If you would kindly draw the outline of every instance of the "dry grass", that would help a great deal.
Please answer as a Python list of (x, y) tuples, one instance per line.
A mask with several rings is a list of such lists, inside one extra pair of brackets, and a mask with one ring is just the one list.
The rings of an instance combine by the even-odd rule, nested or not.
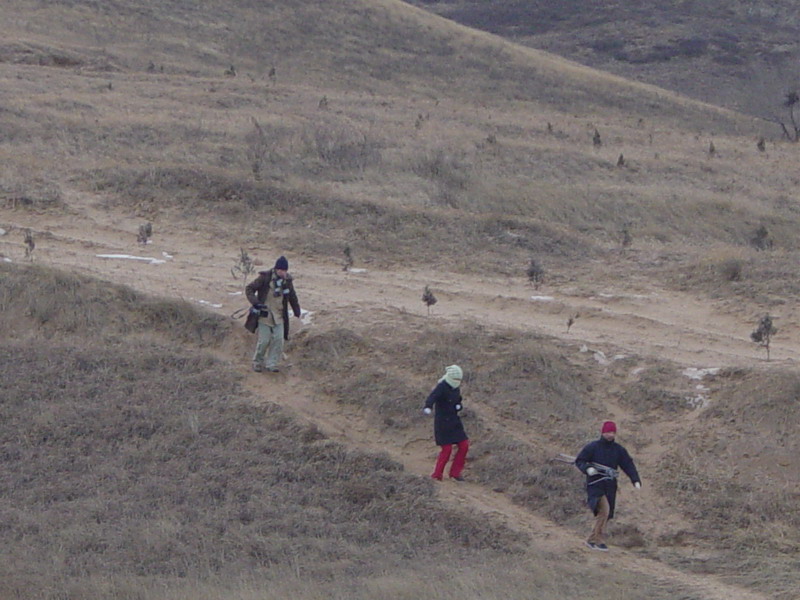
[[(39, 600), (108, 598), (139, 599), (295, 597), (300, 598), (450, 598), (455, 590), (463, 598), (556, 598), (602, 589), (632, 600), (643, 590), (652, 598), (673, 598), (676, 588), (623, 574), (603, 578), (596, 568), (527, 553), (524, 537), (464, 511), (446, 510), (435, 499), (430, 481), (405, 474), (401, 466), (385, 457), (348, 449), (325, 438), (316, 428), (299, 424), (274, 405), (254, 406), (226, 365), (184, 340), (170, 320), (176, 314), (191, 316), (194, 310), (176, 302), (159, 302), (156, 320), (149, 299), (124, 288), (40, 268), (3, 267), (0, 286), (4, 315), (23, 315), (25, 305), (48, 293), (64, 297), (78, 308), (74, 315), (62, 303), (50, 304), (48, 321), (28, 315), (25, 328), (2, 321), (0, 451), (5, 465), (0, 525), (0, 596)], [(340, 331), (307, 340), (300, 354), (316, 372), (322, 356), (338, 356), (337, 369), (376, 347), (355, 335)], [(381, 413), (398, 397), (376, 399), (354, 368), (336, 394), (350, 387), (366, 399), (363, 406)], [(221, 335), (217, 319), (198, 319), (199, 338), (208, 340)], [(379, 350), (397, 354), (402, 364), (414, 355), (395, 341)], [(122, 326), (113, 319), (121, 305), (128, 314)], [(30, 344), (32, 335), (48, 343)], [(465, 354), (446, 357), (469, 360)]]
[[(34, 12), (23, 2), (6, 3), (13, 18), (0, 51), (0, 194), (5, 202), (20, 197), (9, 218), (45, 210), (68, 213), (70, 193), (91, 192), (116, 210), (157, 220), (215, 221), (210, 230), (224, 238), (245, 224), (269, 223), (251, 233), (295, 254), (337, 258), (345, 244), (357, 241), (360, 259), (388, 267), (413, 258), (434, 268), (521, 276), (532, 255), (545, 262), (553, 279), (606, 278), (610, 261), (632, 279), (638, 276), (752, 305), (781, 303), (796, 293), (795, 147), (776, 144), (758, 154), (751, 137), (764, 132), (745, 119), (465, 30), (395, 2), (285, 2), (255, 8), (246, 2), (190, 4), (105, 3), (103, 10), (79, 0), (50, 3)], [(425, 567), (430, 578), (409, 585), (409, 572), (445, 553), (461, 569), (445, 588), (466, 597), (575, 597), (612, 588), (619, 597), (674, 598), (680, 591), (545, 560), (546, 570), (517, 571), (525, 551), (518, 535), (438, 505), (427, 482), (408, 476), (389, 458), (351, 451), (292, 421), (276, 407), (253, 408), (226, 367), (198, 347), (219, 348), (231, 324), (191, 307), (43, 268), (0, 267), (3, 456), (8, 474), (0, 496), (3, 594), (34, 598), (154, 597), (257, 597), (261, 589), (292, 597), (443, 597), (435, 578), (454, 577), (443, 567)], [(296, 341), (296, 362), (326, 398), (358, 406), (385, 436), (431, 437), (418, 409), (444, 364), (458, 362), (468, 371), (466, 427), (481, 443), (473, 451), (470, 476), (567, 527), (576, 527), (582, 508), (578, 472), (547, 462), (557, 452), (571, 452), (593, 436), (604, 393), (616, 393), (643, 418), (683, 413), (676, 388), (657, 364), (631, 382), (628, 368), (608, 371), (549, 340), (388, 314), (385, 327), (319, 330)], [(715, 571), (786, 596), (795, 557), (794, 495), (782, 489), (767, 499), (751, 481), (730, 483), (716, 452), (734, 452), (737, 437), (720, 414), (692, 433), (693, 454), (669, 456), (686, 514), (723, 550)], [(774, 400), (788, 416), (767, 430), (791, 450), (793, 383), (758, 380), (750, 394)], [(747, 407), (755, 419), (772, 415), (769, 403), (753, 403), (731, 386), (720, 391), (720, 404)], [(751, 234), (765, 224), (776, 242), (774, 251), (755, 252)], [(642, 535), (630, 525), (617, 538), (635, 549)], [(618, 233), (629, 226), (633, 246), (620, 255)], [(732, 563), (742, 546), (751, 550), (749, 564)], [(603, 148), (591, 145), (594, 128), (603, 132)], [(254, 136), (254, 119), (267, 137)], [(223, 76), (233, 63), (239, 76)], [(718, 153), (706, 155), (711, 137)]]
[[(171, 318), (190, 310), (182, 304), (162, 302), (154, 307), (129, 290), (45, 270), (3, 267), (4, 315), (19, 312), (33, 298), (55, 293), (78, 306), (78, 317), (59, 304), (48, 304), (48, 321), (31, 316), (29, 325), (17, 334), (6, 321), (0, 368), (4, 388), (0, 405), (5, 475), (0, 511), (3, 515), (3, 595), (31, 598), (107, 597), (102, 592), (137, 598), (119, 582), (138, 576), (148, 580), (227, 581), (262, 576), (274, 569), (290, 569), (319, 581), (342, 576), (369, 577), (393, 561), (419, 561), (446, 549), (466, 557), (483, 553), (490, 557), (522, 551), (520, 536), (464, 514), (444, 510), (434, 499), (430, 482), (404, 474), (401, 466), (382, 456), (351, 451), (324, 438), (315, 428), (297, 424), (272, 404), (259, 409), (250, 403), (225, 365), (192, 346), (182, 347)], [(139, 323), (139, 329), (114, 323), (124, 295), (129, 322)], [(197, 322), (208, 340), (219, 331), (215, 319)], [(29, 337), (47, 333), (47, 344), (30, 344)]]
[[(641, 419), (670, 421), (697, 409), (686, 400), (695, 392), (692, 381), (682, 377), (674, 364), (652, 364), (632, 379), (629, 366), (609, 370), (592, 365), (592, 360), (549, 341), (509, 332), (492, 332), (473, 326), (456, 329), (435, 325), (425, 318), (385, 315), (386, 325), (361, 332), (357, 324), (348, 329), (308, 334), (294, 354), (304, 369), (319, 376), (320, 393), (340, 402), (355, 404), (384, 435), (412, 441), (430, 437), (430, 423), (419, 415), (419, 408), (443, 365), (455, 362), (465, 367), (465, 427), (473, 440), (468, 477), (507, 495), (530, 510), (577, 531), (586, 526), (580, 477), (574, 468), (551, 460), (559, 452), (573, 453), (592, 437), (602, 402), (590, 390), (615, 390), (620, 402)], [(692, 531), (675, 531), (675, 539), (649, 539), (636, 524), (623, 519), (613, 527), (613, 544), (655, 554), (685, 569), (685, 553), (670, 550), (687, 546), (686, 537), (699, 547), (716, 549), (701, 567), (716, 574), (788, 598), (787, 570), (796, 561), (795, 508), (798, 499), (784, 467), (774, 465), (793, 461), (797, 449), (790, 434), (797, 422), (797, 377), (743, 372), (723, 372), (712, 382), (715, 407), (669, 451), (668, 447), (659, 465), (638, 465), (673, 510), (679, 509), (694, 526)], [(651, 441), (628, 435), (628, 446), (634, 455)], [(746, 548), (750, 559), (743, 565), (738, 558)], [(407, 335), (415, 340), (414, 344), (403, 343)], [(781, 559), (768, 566), (776, 555)]]

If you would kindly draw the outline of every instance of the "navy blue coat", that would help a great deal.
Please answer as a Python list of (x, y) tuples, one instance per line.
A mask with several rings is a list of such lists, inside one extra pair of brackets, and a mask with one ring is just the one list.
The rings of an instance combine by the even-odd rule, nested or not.
[(434, 408), (434, 432), (436, 445), (441, 446), (458, 443), (468, 439), (458, 413), (462, 408), (462, 398), (459, 388), (453, 388), (442, 379), (430, 394), (425, 403), (425, 408)]
[[(601, 437), (585, 446), (576, 458), (575, 464), (585, 475), (587, 469), (594, 463), (606, 466), (616, 470), (621, 469), (630, 479), (633, 484), (641, 481), (634, 463), (627, 450), (615, 441), (610, 442)], [(609, 518), (613, 518), (614, 514), (617, 485), (616, 479), (604, 479), (602, 473), (592, 476), (587, 475), (586, 485), (588, 498), (587, 503), (595, 515), (597, 514), (600, 500), (602, 496), (606, 496), (610, 506)]]

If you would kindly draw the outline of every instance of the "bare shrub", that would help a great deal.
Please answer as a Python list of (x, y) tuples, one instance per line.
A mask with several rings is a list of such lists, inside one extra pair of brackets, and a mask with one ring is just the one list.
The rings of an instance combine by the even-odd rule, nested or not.
[(760, 321), (756, 330), (751, 333), (751, 340), (757, 343), (766, 350), (768, 361), (770, 358), (770, 344), (772, 336), (777, 333), (777, 328), (774, 327), (772, 319), (769, 315), (765, 315)]
[(353, 265), (354, 261), (351, 248), (348, 243), (345, 247), (343, 251), (344, 256), (344, 260), (343, 271), (348, 271)]
[(262, 125), (257, 119), (251, 118), (253, 127), (245, 136), (245, 153), (247, 162), (255, 180), (261, 182), (268, 167), (275, 168), (281, 161), (280, 147), (285, 144), (288, 133), (284, 127)]
[(344, 171), (356, 170), (361, 176), (368, 167), (379, 165), (382, 159), (379, 143), (368, 135), (351, 126), (331, 121), (319, 123), (310, 131), (306, 131), (306, 142), (315, 156), (328, 167)]
[(248, 253), (244, 248), (240, 248), (240, 253), (237, 261), (231, 269), (231, 273), (234, 279), (242, 278), (243, 280), (247, 280), (251, 274), (255, 272), (255, 265)]
[(762, 224), (754, 233), (750, 241), (751, 245), (758, 250), (765, 250), (772, 249), (773, 245), (773, 241), (770, 237), (767, 228)]
[(423, 153), (412, 163), (412, 170), (417, 176), (435, 183), (437, 187), (437, 202), (452, 208), (456, 208), (460, 205), (459, 197), (470, 185), (471, 179), (469, 172), (469, 167), (465, 160), (454, 153), (441, 149), (436, 149)]
[(742, 280), (743, 262), (740, 258), (731, 257), (723, 260), (718, 267), (720, 275), (727, 281), (738, 281)]
[(437, 299), (433, 293), (426, 284), (422, 297), (422, 301), (426, 306), (428, 311), (428, 315), (430, 315), (431, 306), (435, 305), (437, 303)]
[(32, 260), (35, 247), (35, 243), (31, 229), (25, 229), (24, 232), (25, 257)]
[(15, 209), (19, 208), (26, 209), (46, 209), (58, 206), (63, 203), (63, 196), (59, 185), (52, 181), (47, 181), (35, 178), (22, 177), (15, 175), (8, 175), (0, 178), (0, 196), (7, 207)]
[(544, 280), (545, 272), (543, 266), (535, 258), (531, 258), (526, 270), (526, 274), (529, 282), (533, 284), (536, 290), (540, 285)]
[(150, 239), (152, 235), (152, 223), (148, 222), (139, 226), (137, 237), (137, 242), (141, 244), (147, 244)]

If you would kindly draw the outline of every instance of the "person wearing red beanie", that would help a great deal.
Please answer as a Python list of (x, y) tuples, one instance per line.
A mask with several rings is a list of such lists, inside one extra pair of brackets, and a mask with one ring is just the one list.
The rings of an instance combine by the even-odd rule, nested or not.
[(601, 428), (601, 434), (610, 433), (616, 433), (616, 424), (612, 421), (605, 421)]
[(615, 440), (617, 428), (613, 421), (605, 421), (601, 427), (601, 437), (585, 446), (575, 460), (575, 466), (586, 475), (587, 503), (595, 516), (595, 523), (591, 534), (585, 543), (592, 549), (606, 551), (609, 549), (604, 541), (605, 529), (608, 521), (614, 517), (618, 470), (621, 468), (630, 479), (636, 489), (641, 488), (641, 480), (635, 465), (627, 450)]

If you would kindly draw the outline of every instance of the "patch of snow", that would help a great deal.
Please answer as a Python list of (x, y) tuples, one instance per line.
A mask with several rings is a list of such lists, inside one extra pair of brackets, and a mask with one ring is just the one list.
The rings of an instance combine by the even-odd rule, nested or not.
[(95, 256), (99, 258), (110, 259), (123, 259), (141, 261), (148, 262), (151, 264), (162, 264), (167, 261), (159, 259), (148, 257), (143, 257), (121, 254), (99, 254)]
[(357, 273), (355, 274), (366, 273), (367, 271), (367, 269), (361, 268), (350, 268), (348, 271), (351, 273)]
[(632, 375), (637, 375), (645, 370), (645, 367), (637, 367), (632, 370)]
[(604, 365), (608, 365), (610, 362), (606, 356), (602, 351), (594, 351), (593, 356), (594, 358), (599, 364)]
[(200, 304), (209, 306), (215, 308), (222, 308), (223, 304), (216, 304), (208, 301), (195, 299), (193, 297), (192, 299)]
[(585, 353), (589, 351), (588, 346), (584, 344), (584, 345), (581, 346), (579, 351), (582, 353)]
[(621, 360), (623, 360), (627, 358), (627, 356), (623, 354), (617, 354), (612, 357), (612, 360), (616, 361)]
[(7, 233), (5, 229), (0, 228), (0, 236), (2, 236), (6, 234)]
[(554, 297), (550, 296), (531, 296), (531, 300), (539, 302), (549, 302), (554, 301)]
[(162, 256), (167, 259), (173, 259), (174, 257), (168, 253), (164, 251), (162, 251)]
[(312, 322), (312, 316), (314, 313), (310, 311), (303, 309), (301, 309), (301, 317), (300, 315), (301, 322), (305, 325), (310, 325)]
[(241, 295), (244, 293), (240, 291), (236, 291), (238, 292), (229, 292), (228, 295), (235, 296)]
[(3, 257), (3, 261), (7, 263), (9, 263), (13, 262), (12, 259), (11, 259), (7, 257)]
[(685, 368), (682, 374), (687, 377), (694, 380), (700, 380), (709, 375), (714, 375), (719, 372), (720, 368), (703, 368), (705, 369), (691, 368)]

